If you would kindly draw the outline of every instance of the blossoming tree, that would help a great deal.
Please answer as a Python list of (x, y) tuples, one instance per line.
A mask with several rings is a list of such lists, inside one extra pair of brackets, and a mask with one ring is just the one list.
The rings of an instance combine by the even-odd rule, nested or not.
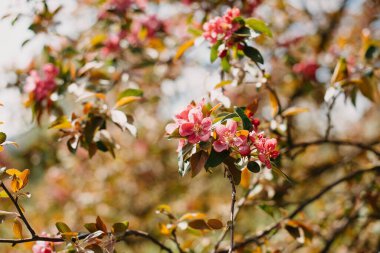
[[(3, 89), (17, 90), (24, 101), (24, 106), (32, 115), (34, 127), (23, 135), (7, 137), (6, 130), (0, 133), (1, 170), (0, 195), (3, 204), (0, 213), (2, 252), (14, 252), (11, 245), (21, 252), (45, 253), (60, 252), (275, 252), (374, 252), (379, 249), (380, 167), (379, 100), (380, 60), (379, 7), (376, 1), (339, 1), (326, 7), (319, 1), (319, 7), (274, 0), (212, 1), (79, 0), (59, 3), (54, 1), (24, 1), (30, 12), (10, 11), (1, 20), (13, 25), (26, 22), (32, 35), (21, 44), (24, 49), (44, 37), (41, 53), (31, 59), (27, 67), (12, 70), (17, 78)], [(200, 97), (198, 92), (208, 85), (195, 77), (197, 71), (210, 74), (208, 89)], [(72, 18), (79, 27), (70, 27), (76, 34), (65, 34), (63, 27)], [(86, 29), (81, 29), (79, 23), (92, 20)], [(195, 66), (190, 75), (183, 77), (187, 69)], [(8, 105), (4, 102), (2, 110), (6, 112)], [(174, 103), (183, 105), (173, 110)]]

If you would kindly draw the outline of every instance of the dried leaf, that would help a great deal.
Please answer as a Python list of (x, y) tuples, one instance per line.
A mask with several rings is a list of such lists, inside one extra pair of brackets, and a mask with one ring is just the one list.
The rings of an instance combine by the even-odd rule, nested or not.
[(195, 39), (196, 38), (192, 39), (188, 41), (187, 41), (180, 46), (177, 51), (175, 57), (174, 55), (173, 61), (177, 61), (188, 49), (194, 45)]
[(15, 219), (13, 225), (13, 231), (15, 238), (20, 239), (24, 238), (23, 237), (22, 232), (22, 225), (20, 221), (18, 220), (20, 219)]
[(308, 112), (309, 110), (308, 108), (298, 107), (289, 107), (291, 108), (287, 108), (284, 112), (283, 110), (282, 114), (285, 118), (286, 117), (297, 115), (304, 112)]

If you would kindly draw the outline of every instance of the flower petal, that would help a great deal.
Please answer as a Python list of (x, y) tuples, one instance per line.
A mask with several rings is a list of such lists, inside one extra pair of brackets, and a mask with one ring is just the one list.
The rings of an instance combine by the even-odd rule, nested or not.
[(222, 142), (219, 140), (218, 140), (214, 142), (213, 145), (215, 151), (217, 152), (221, 152), (225, 150), (228, 150), (228, 145), (226, 143)]
[(194, 124), (190, 122), (186, 122), (188, 123), (182, 123), (179, 128), (179, 132), (181, 136), (186, 136), (191, 135), (194, 131), (193, 132)]

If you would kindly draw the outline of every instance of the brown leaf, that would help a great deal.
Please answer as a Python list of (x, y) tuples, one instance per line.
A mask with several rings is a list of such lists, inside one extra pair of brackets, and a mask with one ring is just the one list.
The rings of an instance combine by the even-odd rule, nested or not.
[(202, 150), (196, 153), (191, 156), (190, 161), (191, 167), (192, 177), (195, 177), (201, 171), (205, 164), (208, 158), (208, 153)]
[(279, 106), (276, 98), (275, 95), (273, 95), (270, 91), (269, 96), (270, 102), (272, 109), (272, 115), (273, 117), (277, 115), (279, 110)]
[(14, 235), (17, 239), (21, 239), (23, 238), (22, 231), (22, 226), (21, 222), (17, 219), (15, 219), (13, 225), (13, 231)]
[(195, 219), (197, 220), (193, 220), (188, 223), (191, 228), (199, 230), (207, 230), (205, 229), (209, 230), (210, 228), (208, 224), (207, 224), (205, 220), (201, 219)]
[(207, 222), (208, 226), (213, 229), (218, 230), (216, 229), (220, 229), (224, 227), (223, 222), (218, 219), (209, 219)]
[(103, 231), (105, 233), (107, 233), (107, 228), (105, 224), (101, 219), (99, 216), (97, 216), (96, 221), (96, 225), (97, 229)]
[(304, 112), (308, 112), (309, 110), (308, 108), (298, 107), (289, 107), (291, 108), (287, 108), (284, 112), (283, 110), (282, 114), (285, 118), (286, 117), (297, 115)]

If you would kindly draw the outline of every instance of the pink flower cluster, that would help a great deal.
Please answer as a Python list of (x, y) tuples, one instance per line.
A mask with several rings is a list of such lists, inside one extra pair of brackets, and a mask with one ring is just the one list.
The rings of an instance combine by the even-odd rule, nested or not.
[(26, 80), (26, 84), (24, 88), (25, 92), (32, 93), (35, 101), (40, 102), (49, 97), (52, 92), (56, 89), (56, 84), (55, 79), (59, 72), (58, 68), (52, 64), (48, 63), (43, 66), (44, 77), (42, 78), (36, 70), (32, 70), (29, 77)]
[(213, 44), (217, 43), (218, 40), (226, 40), (230, 39), (233, 33), (240, 28), (240, 24), (234, 21), (235, 18), (240, 16), (240, 10), (235, 7), (231, 9), (228, 9), (222, 17), (216, 17), (204, 24), (203, 27), (204, 32), (203, 37)]
[(175, 122), (171, 123), (166, 126), (166, 130), (168, 134), (172, 134), (178, 128), (180, 136), (185, 137), (188, 142), (192, 144), (200, 143), (198, 142), (203, 141), (208, 141), (211, 135), (211, 131), (212, 121), (210, 117), (203, 115), (202, 108), (204, 104), (203, 100), (200, 104), (191, 104), (187, 106), (185, 110), (175, 116)]
[[(178, 148), (179, 152), (186, 143), (195, 144), (202, 142), (211, 142), (213, 149), (217, 152), (221, 152), (229, 150), (239, 153), (242, 156), (254, 156), (264, 164), (267, 168), (271, 168), (271, 164), (270, 159), (277, 158), (280, 152), (276, 150), (277, 144), (277, 140), (272, 138), (266, 138), (263, 133), (257, 133), (258, 126), (260, 123), (258, 119), (254, 118), (254, 129), (250, 132), (246, 130), (238, 130), (238, 123), (232, 119), (227, 119), (226, 124), (216, 123), (214, 127), (213, 126), (211, 117), (204, 113), (204, 99), (199, 104), (193, 103), (189, 105), (181, 112), (175, 115), (174, 123), (169, 123), (166, 127), (166, 132), (170, 135), (180, 134), (180, 142)], [(215, 130), (215, 138), (209, 138), (214, 135), (212, 134)]]

